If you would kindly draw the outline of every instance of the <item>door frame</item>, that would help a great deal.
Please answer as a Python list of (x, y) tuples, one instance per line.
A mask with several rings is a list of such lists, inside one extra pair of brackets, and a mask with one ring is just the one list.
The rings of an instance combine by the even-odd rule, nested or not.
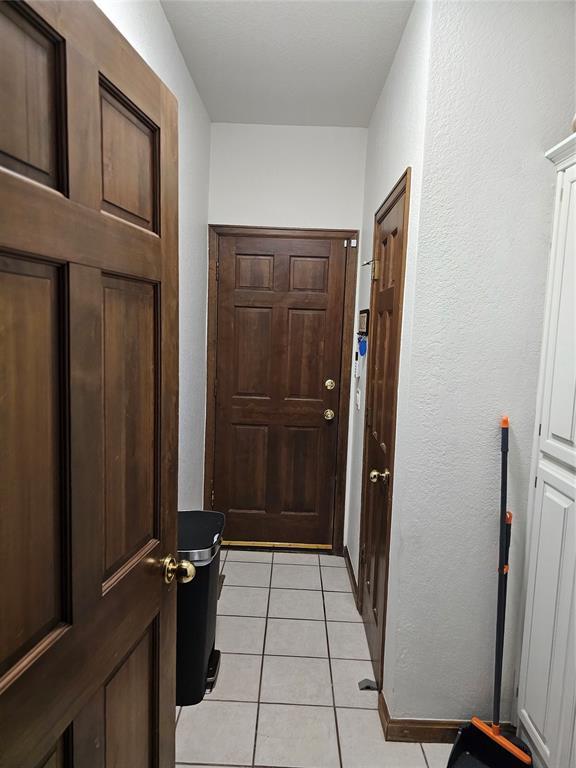
[(204, 481), (204, 506), (211, 510), (214, 475), (216, 409), (215, 399), (218, 316), (218, 287), (217, 274), (219, 259), (220, 236), (288, 237), (293, 238), (324, 239), (328, 238), (346, 240), (346, 254), (340, 375), (341, 382), (338, 415), (338, 427), (332, 549), (335, 554), (342, 554), (343, 550), (346, 480), (353, 340), (355, 309), (357, 263), (359, 232), (355, 230), (257, 227), (209, 224), (208, 229), (208, 276), (206, 405)]
[[(383, 685), (384, 667), (384, 655), (388, 598), (389, 568), (395, 468), (395, 455), (399, 369), (401, 349), (402, 326), (404, 302), (406, 259), (410, 220), (411, 167), (408, 167), (393, 187), (374, 215), (373, 224), (373, 237), (372, 260), (375, 260), (378, 232), (378, 223), (395, 204), (401, 195), (405, 193), (404, 206), (404, 220), (405, 234), (402, 245), (402, 269), (399, 296), (397, 333), (396, 386), (394, 394), (393, 431), (394, 437), (391, 453), (390, 467), (392, 474), (390, 479), (388, 512), (386, 523), (386, 567), (384, 577), (384, 603), (382, 612), (383, 626), (380, 654), (380, 674)], [(361, 486), (360, 555), (357, 597), (357, 607), (362, 616), (364, 595), (364, 584), (367, 565), (364, 549), (364, 541), (366, 533), (366, 494), (368, 465), (367, 460), (368, 437), (367, 430), (367, 411), (364, 412), (364, 424), (362, 474)], [(372, 325), (375, 315), (372, 304), (372, 281), (371, 279), (370, 298), (370, 322), (369, 337), (373, 332)], [(366, 401), (370, 396), (367, 382)], [(367, 371), (370, 372), (370, 364), (368, 359)]]

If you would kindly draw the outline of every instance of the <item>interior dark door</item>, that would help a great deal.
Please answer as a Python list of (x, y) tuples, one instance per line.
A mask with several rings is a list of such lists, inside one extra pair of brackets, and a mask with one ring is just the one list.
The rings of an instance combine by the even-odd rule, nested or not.
[(214, 508), (227, 512), (226, 539), (233, 541), (319, 545), (330, 546), (332, 542), (339, 398), (346, 249), (344, 239), (303, 232), (301, 236), (221, 235), (219, 240), (218, 320)]
[(382, 686), (383, 654), (386, 610), (394, 464), (397, 387), (409, 195), (409, 171), (407, 171), (375, 216), (374, 233), (373, 270), (370, 307), (370, 321), (364, 453), (360, 582), (362, 611), (377, 683)]
[(175, 99), (92, 2), (4, 3), (0, 3), (0, 521), (0, 767), (5, 768), (170, 768), (174, 765), (175, 639), (175, 587), (165, 585), (159, 561), (176, 545), (177, 362), (177, 110)]

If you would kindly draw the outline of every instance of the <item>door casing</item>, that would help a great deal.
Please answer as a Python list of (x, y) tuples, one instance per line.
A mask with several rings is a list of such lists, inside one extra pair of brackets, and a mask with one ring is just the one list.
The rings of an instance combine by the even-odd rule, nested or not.
[[(204, 496), (205, 508), (212, 509), (212, 496), (215, 468), (215, 431), (216, 419), (215, 396), (217, 349), (218, 305), (218, 284), (217, 275), (219, 255), (219, 241), (221, 236), (289, 237), (322, 238), (338, 238), (347, 239), (343, 315), (343, 329), (340, 370), (341, 391), (339, 404), (335, 494), (332, 551), (342, 555), (343, 547), (349, 411), (352, 359), (358, 243), (359, 234), (357, 230), (304, 229), (209, 225), (208, 323), (207, 328), (207, 368)], [(243, 546), (250, 546), (248, 541)]]

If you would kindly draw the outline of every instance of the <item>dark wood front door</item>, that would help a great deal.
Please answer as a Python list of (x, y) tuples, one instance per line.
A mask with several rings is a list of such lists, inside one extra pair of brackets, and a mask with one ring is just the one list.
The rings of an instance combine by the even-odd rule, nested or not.
[(370, 306), (370, 323), (368, 353), (368, 372), (364, 446), (360, 584), (362, 611), (377, 683), (382, 686), (384, 635), (385, 630), (394, 466), (398, 370), (408, 216), (410, 171), (408, 170), (376, 214), (374, 223), (373, 270)]
[(176, 546), (177, 356), (177, 110), (174, 98), (93, 3), (83, 2), (0, 3), (0, 513), (0, 768), (171, 768), (174, 764), (175, 642), (175, 586), (166, 586), (158, 561)]
[(275, 235), (220, 233), (218, 249), (218, 282), (215, 451), (214, 456), (214, 507), (227, 513), (226, 540), (234, 541), (332, 546), (336, 465), (341, 385), (341, 362), (346, 263), (346, 238), (339, 233), (305, 232), (284, 236), (278, 230)]

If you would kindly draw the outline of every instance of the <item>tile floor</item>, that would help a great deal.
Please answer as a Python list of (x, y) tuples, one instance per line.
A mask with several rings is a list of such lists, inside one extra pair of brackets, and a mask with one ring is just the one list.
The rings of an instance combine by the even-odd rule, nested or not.
[(363, 627), (355, 606), (343, 557), (303, 553), (231, 551), (223, 551), (221, 565), (225, 580), (218, 606), (216, 646), (222, 651), (220, 675), (216, 687), (199, 706), (182, 708), (177, 714), (176, 765), (217, 768), (228, 766), (264, 766), (268, 768), (445, 768), (450, 750), (449, 745), (385, 743), (377, 710), (377, 693), (358, 690), (358, 680), (374, 677)]

